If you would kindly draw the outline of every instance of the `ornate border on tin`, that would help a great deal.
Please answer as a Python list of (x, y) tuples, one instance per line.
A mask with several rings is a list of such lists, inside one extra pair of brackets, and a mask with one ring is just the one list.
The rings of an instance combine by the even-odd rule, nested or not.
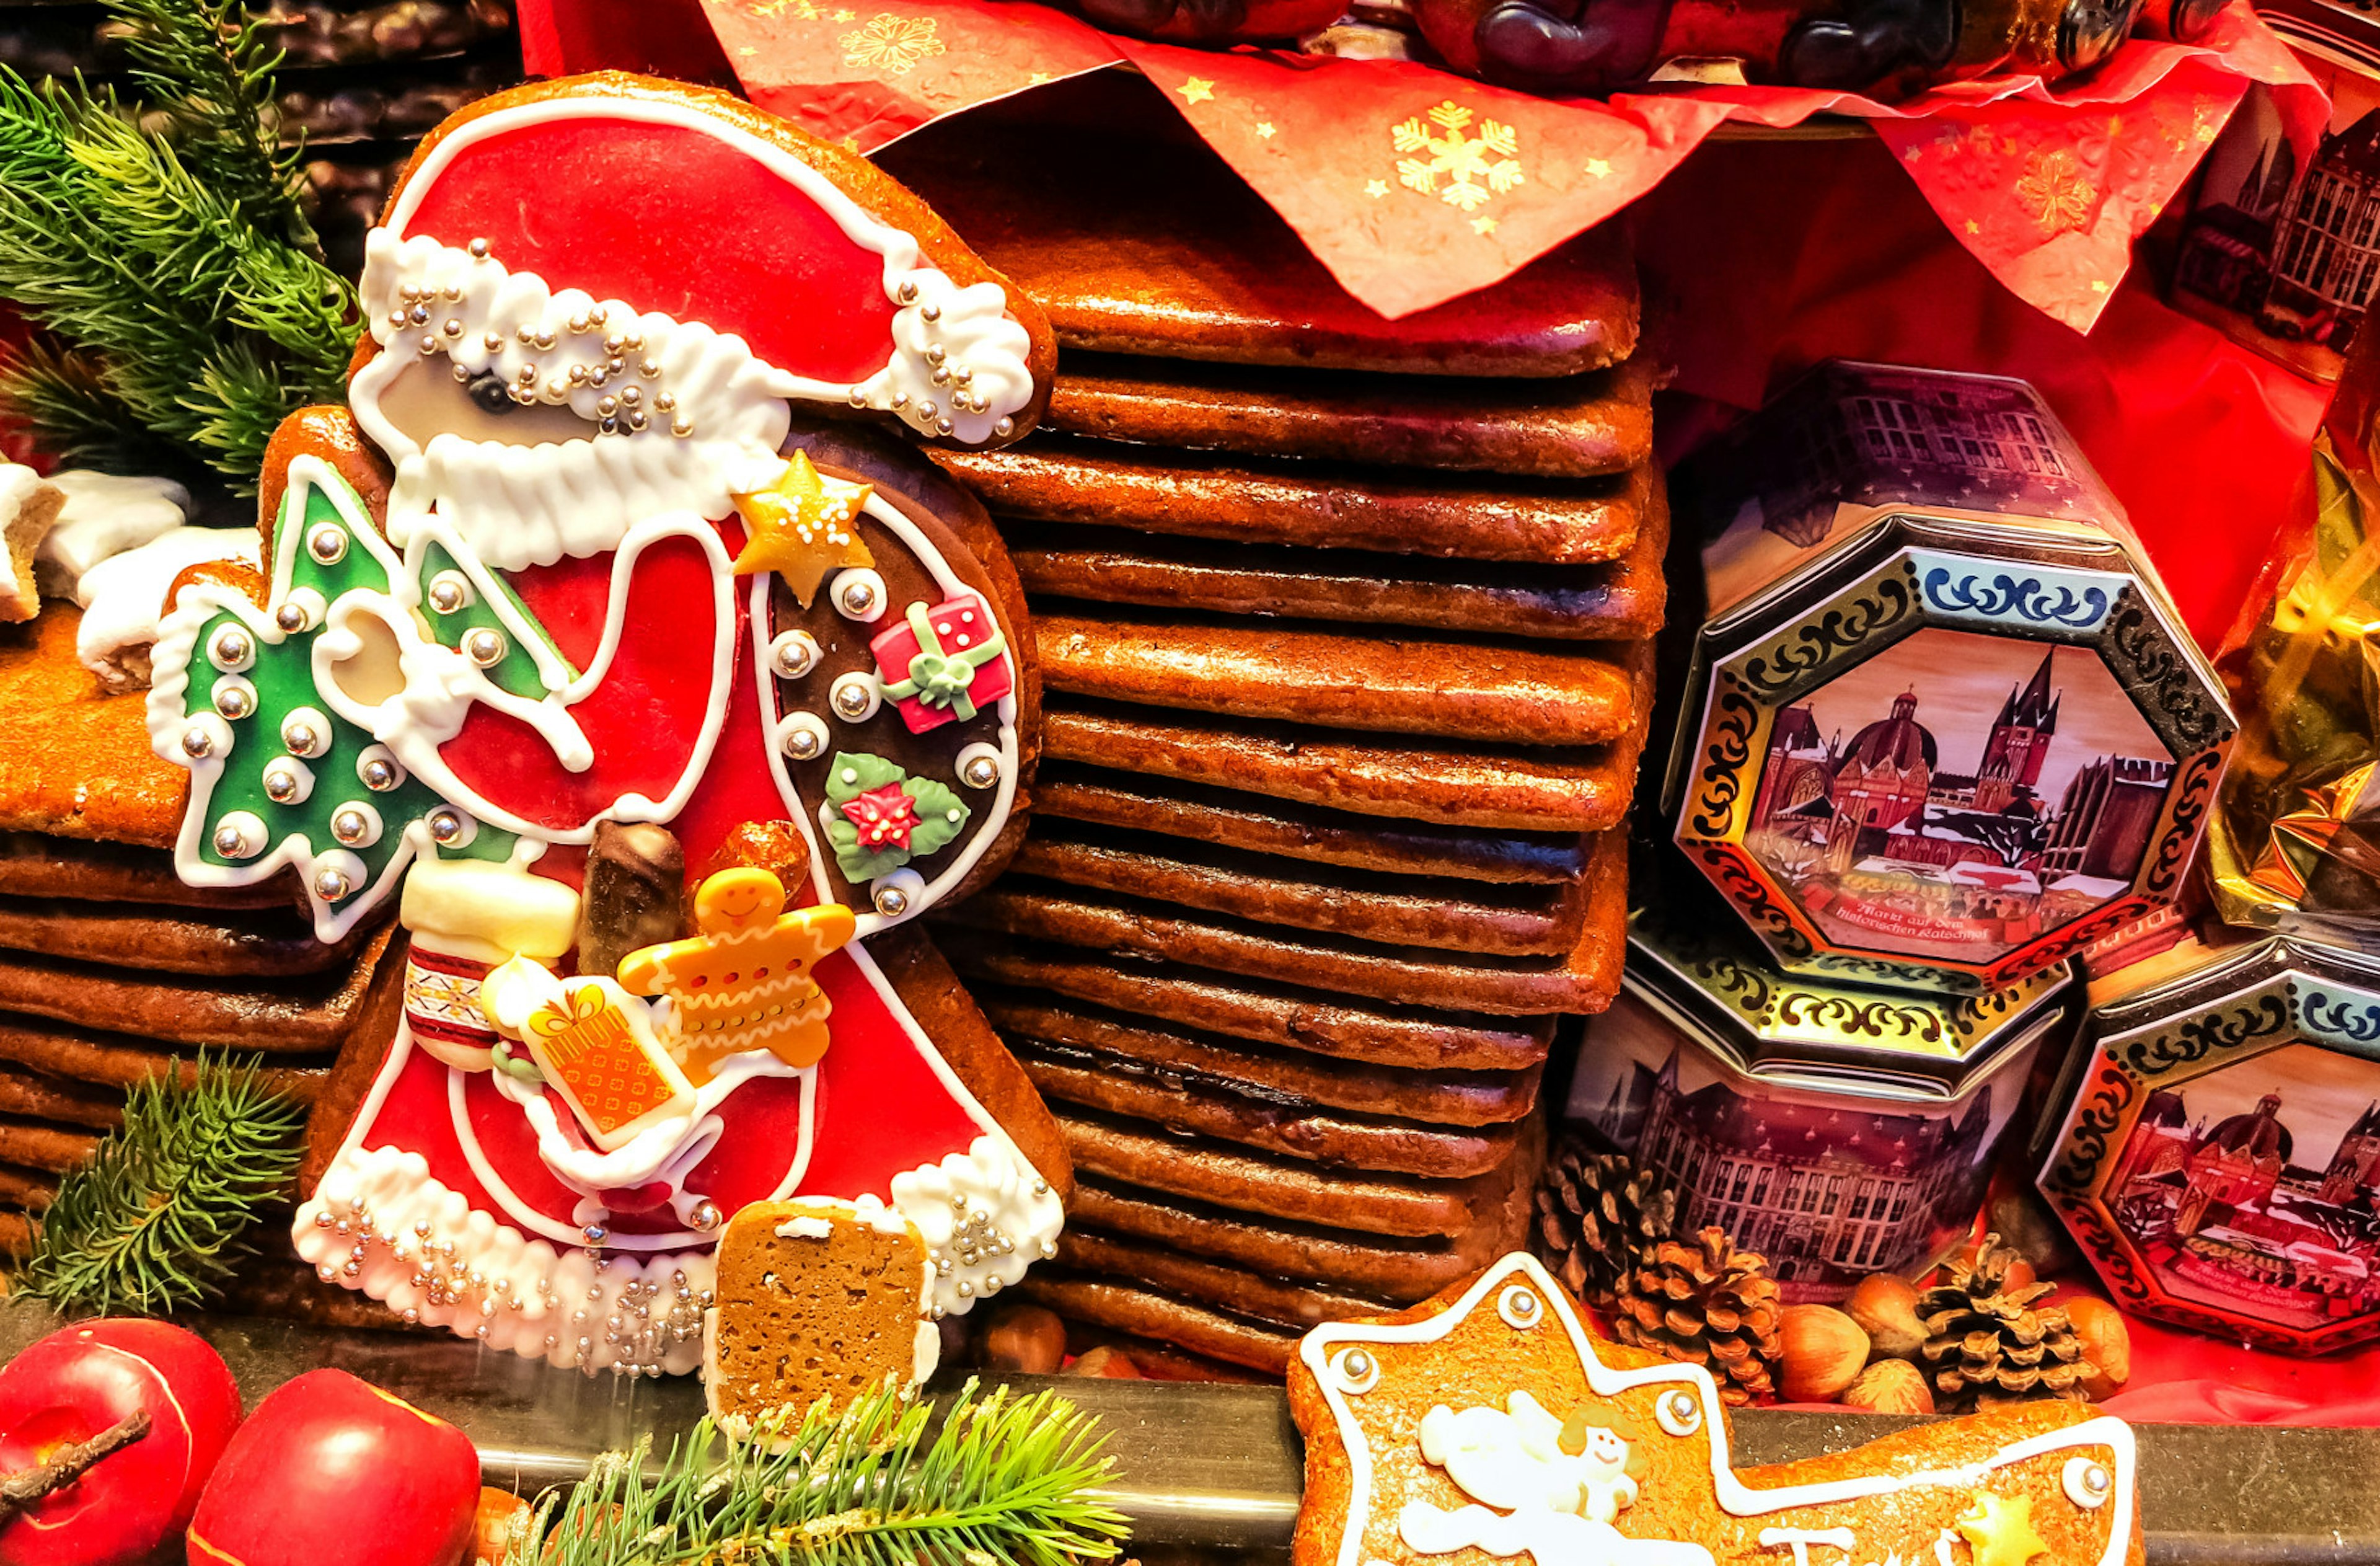
[(2108, 1008), (2095, 1017), (2073, 1099), (2036, 1178), (2040, 1189), (2094, 1262), (2107, 1288), (2123, 1305), (2157, 1319), (2295, 1354), (2313, 1356), (2380, 1338), (2380, 1309), (2328, 1326), (2294, 1330), (2200, 1300), (2179, 1298), (2158, 1281), (2136, 1241), (2115, 1221), (2109, 1188), (2153, 1088), (2182, 1083), (2296, 1043), (2313, 1043), (2380, 1062), (2380, 966), (2270, 938), (2206, 969)]
[[(1765, 599), (1755, 620), (1776, 624), (1714, 662), (1698, 649), (1696, 667), (1708, 670), (1708, 692), (1698, 727), (1682, 735), (1672, 763), (1686, 774), (1674, 814), (1677, 842), (1759, 935), (1781, 966), (1857, 981), (1991, 989), (2020, 983), (2171, 898), (2203, 832), (2236, 725), (2200, 662), (2130, 576), (2029, 559), (2002, 564), (1919, 541), (1924, 519), (1895, 517), (1884, 531), (1888, 552), (1856, 580), (1795, 614)], [(2130, 890), (2015, 951), (1981, 962), (1923, 961), (1828, 948), (1828, 940), (1771, 872), (1742, 846), (1776, 712), (1809, 691), (1926, 627), (2010, 630), (2044, 643), (2089, 649), (2099, 656), (2174, 758), (2175, 771)]]

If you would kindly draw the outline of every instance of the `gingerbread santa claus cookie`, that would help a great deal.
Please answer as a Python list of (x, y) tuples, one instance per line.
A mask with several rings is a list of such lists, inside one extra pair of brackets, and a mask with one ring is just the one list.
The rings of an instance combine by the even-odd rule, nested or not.
[(1542, 1566), (2138, 1566), (2143, 1560), (2133, 1434), (2122, 1421), (2066, 1403), (2030, 1403), (1902, 1431), (1846, 1452), (1769, 1467), (1732, 1468), (1726, 1413), (1708, 1371), (1602, 1341), (1585, 1329), (1579, 1309), (1531, 1256), (1513, 1254), (1472, 1282), (1396, 1316), (1327, 1325), (1306, 1335), (1290, 1371), (1291, 1409), (1306, 1443), (1306, 1489), (1293, 1551), (1297, 1566), (1478, 1566), (1526, 1557)]
[(262, 481), (262, 569), (209, 568), (178, 582), (154, 652), (152, 741), (192, 777), (176, 865), (193, 884), (247, 885), (295, 869), (324, 940), (397, 910), (409, 940), (403, 1025), (334, 1147), (297, 1223), (298, 1248), (322, 1272), (420, 1320), (559, 1365), (679, 1373), (697, 1365), (719, 1230), (743, 1206), (806, 1197), (880, 1203), (921, 1234), (931, 1262), (920, 1313), (963, 1312), (1052, 1250), (1069, 1173), (1053, 1123), (910, 918), (991, 873), (1013, 844), (1038, 712), (1019, 587), (983, 514), (905, 443), (995, 445), (1028, 429), (1046, 399), (1053, 351), (1044, 320), (913, 198), (865, 163), (723, 94), (610, 74), (525, 87), (478, 102), (423, 142), (369, 239), (349, 407), (305, 410), (275, 437)]

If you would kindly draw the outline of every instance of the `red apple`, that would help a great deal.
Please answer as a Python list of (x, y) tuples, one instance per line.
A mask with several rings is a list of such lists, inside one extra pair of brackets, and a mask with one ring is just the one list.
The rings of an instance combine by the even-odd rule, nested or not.
[(455, 1566), (471, 1541), (481, 1492), (477, 1451), (458, 1428), (344, 1371), (325, 1367), (298, 1377), (266, 1397), (239, 1429), (205, 1489), (188, 1536), (188, 1560), (194, 1566)]
[(91, 1462), (76, 1475), (0, 1524), (0, 1560), (10, 1566), (112, 1566), (143, 1560), (188, 1525), (204, 1485), (240, 1421), (240, 1397), (229, 1370), (211, 1346), (187, 1330), (154, 1320), (102, 1319), (61, 1329), (37, 1341), (0, 1370), (0, 1474), (10, 1478), (78, 1459), (72, 1449), (99, 1439), (120, 1439), (145, 1419), (146, 1430)]

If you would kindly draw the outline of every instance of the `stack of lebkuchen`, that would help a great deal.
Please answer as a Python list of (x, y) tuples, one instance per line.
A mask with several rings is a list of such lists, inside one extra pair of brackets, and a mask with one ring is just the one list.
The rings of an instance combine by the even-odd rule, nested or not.
[(1012, 449), (943, 458), (994, 514), (1027, 589), (1045, 694), (1045, 743), (1027, 842), (998, 885), (941, 917), (941, 940), (1065, 1125), (1080, 1184), (1056, 1267), (1036, 1269), (1022, 1290), (1079, 1323), (1274, 1371), (1314, 1322), (1421, 1300), (1520, 1242), (1540, 1160), (1539, 1078), (1557, 1015), (1601, 1010), (1617, 988), (1623, 941), (1622, 819), (1645, 733), (1666, 530), (1632, 261), (1616, 235), (1588, 234), (1488, 291), (1391, 324), (1342, 291), (1282, 223), (1202, 148), (1111, 116), (1090, 127), (1017, 113), (897, 144), (882, 159), (1050, 315), (1062, 344), (1056, 391), (1042, 428)]

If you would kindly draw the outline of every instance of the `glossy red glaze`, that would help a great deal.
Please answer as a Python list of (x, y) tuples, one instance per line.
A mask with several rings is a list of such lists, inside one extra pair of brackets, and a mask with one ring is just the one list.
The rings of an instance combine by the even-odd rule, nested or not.
[(55, 1331), (27, 1348), (0, 1370), (0, 1470), (11, 1474), (38, 1466), (62, 1446), (89, 1439), (144, 1408), (153, 1420), (150, 1434), (106, 1457), (0, 1530), (0, 1560), (10, 1566), (107, 1566), (141, 1560), (188, 1524), (208, 1478), (239, 1423), (241, 1402), (231, 1374), (212, 1347), (188, 1330), (152, 1320), (103, 1319)]
[[(458, 779), (480, 796), (550, 831), (576, 830), (628, 794), (663, 799), (676, 787), (701, 744), (712, 688), (732, 679), (733, 669), (715, 663), (714, 586), (709, 558), (688, 537), (655, 540), (634, 559), (618, 649), (603, 679), (569, 710), (594, 749), (595, 763), (584, 771), (569, 771), (536, 730), (486, 703), (474, 704), (456, 736), (440, 749)], [(616, 555), (608, 552), (507, 575), (507, 580), (574, 666), (584, 670), (596, 654)], [(746, 650), (739, 645), (730, 647), (731, 661)]]
[(472, 1538), (481, 1489), (477, 1451), (460, 1430), (344, 1371), (325, 1367), (299, 1376), (263, 1399), (230, 1444), (202, 1497), (188, 1533), (188, 1560), (197, 1566), (456, 1566)]
[(486, 237), (493, 258), (514, 272), (534, 272), (554, 288), (571, 287), (741, 336), (756, 354), (776, 368), (839, 385), (865, 381), (890, 361), (892, 346), (883, 257), (847, 237), (839, 223), (798, 188), (728, 138), (731, 129), (638, 123), (625, 105), (501, 132), (465, 147), (438, 174), (399, 232), (430, 235), (455, 247)]

